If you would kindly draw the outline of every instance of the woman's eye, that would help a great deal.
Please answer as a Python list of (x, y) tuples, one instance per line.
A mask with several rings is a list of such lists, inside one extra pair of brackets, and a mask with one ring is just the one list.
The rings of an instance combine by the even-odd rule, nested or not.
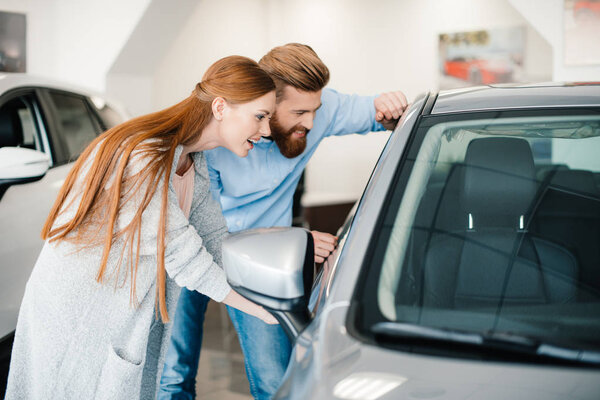
[(265, 117), (265, 115), (256, 115), (256, 118), (260, 121), (264, 119)]

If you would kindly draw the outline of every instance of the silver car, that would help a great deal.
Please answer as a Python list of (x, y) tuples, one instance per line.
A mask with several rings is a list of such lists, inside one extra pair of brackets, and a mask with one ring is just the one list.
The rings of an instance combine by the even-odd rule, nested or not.
[(41, 229), (72, 163), (86, 146), (101, 132), (123, 121), (126, 117), (124, 110), (116, 103), (110, 103), (102, 96), (63, 84), (22, 74), (0, 74), (0, 303), (0, 393), (3, 394), (14, 333), (19, 309), (27, 280), (43, 244), (40, 235)]
[(543, 84), (524, 86), (488, 86), (422, 95), (414, 101), (389, 139), (361, 199), (341, 229), (339, 245), (320, 271), (313, 271), (311, 235), (299, 228), (273, 228), (234, 234), (223, 244), (224, 263), (230, 284), (244, 296), (265, 306), (277, 317), (295, 345), (283, 384), (275, 397), (279, 399), (595, 399), (600, 399), (600, 86), (592, 84)]

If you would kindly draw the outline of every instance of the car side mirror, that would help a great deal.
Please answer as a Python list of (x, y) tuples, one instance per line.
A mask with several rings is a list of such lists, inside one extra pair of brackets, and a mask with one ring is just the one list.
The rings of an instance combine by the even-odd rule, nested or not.
[(26, 148), (14, 147), (2, 147), (0, 150), (0, 199), (9, 186), (17, 184), (21, 184), (39, 180), (44, 177), (49, 167), (50, 159), (48, 155), (42, 152)]
[(310, 314), (308, 310), (308, 302), (314, 277), (314, 245), (311, 233), (305, 229), (276, 227), (256, 229), (234, 233), (224, 240), (222, 245), (223, 263), (228, 281), (234, 290), (248, 299), (262, 306), (274, 315), (292, 342), (310, 322)]

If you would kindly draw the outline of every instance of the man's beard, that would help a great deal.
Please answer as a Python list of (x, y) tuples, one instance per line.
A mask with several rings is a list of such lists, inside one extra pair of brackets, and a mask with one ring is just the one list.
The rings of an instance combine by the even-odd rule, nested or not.
[[(270, 122), (271, 136), (279, 148), (281, 153), (287, 158), (294, 158), (300, 155), (305, 150), (307, 143), (307, 137), (309, 130), (298, 124), (286, 131), (280, 124), (275, 114), (273, 116)], [(291, 135), (297, 131), (304, 131), (305, 133), (304, 137), (295, 138)]]

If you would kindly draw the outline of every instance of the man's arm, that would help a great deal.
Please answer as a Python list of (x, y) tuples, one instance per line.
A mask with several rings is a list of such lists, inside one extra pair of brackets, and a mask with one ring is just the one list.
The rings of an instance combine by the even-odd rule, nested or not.
[(363, 96), (343, 94), (331, 89), (325, 89), (322, 96), (323, 106), (323, 111), (327, 113), (324, 117), (329, 119), (327, 128), (325, 132), (326, 136), (343, 135), (354, 133), (362, 134), (385, 129), (393, 129), (406, 107), (406, 97), (400, 92), (392, 92), (384, 93), (378, 96)]

